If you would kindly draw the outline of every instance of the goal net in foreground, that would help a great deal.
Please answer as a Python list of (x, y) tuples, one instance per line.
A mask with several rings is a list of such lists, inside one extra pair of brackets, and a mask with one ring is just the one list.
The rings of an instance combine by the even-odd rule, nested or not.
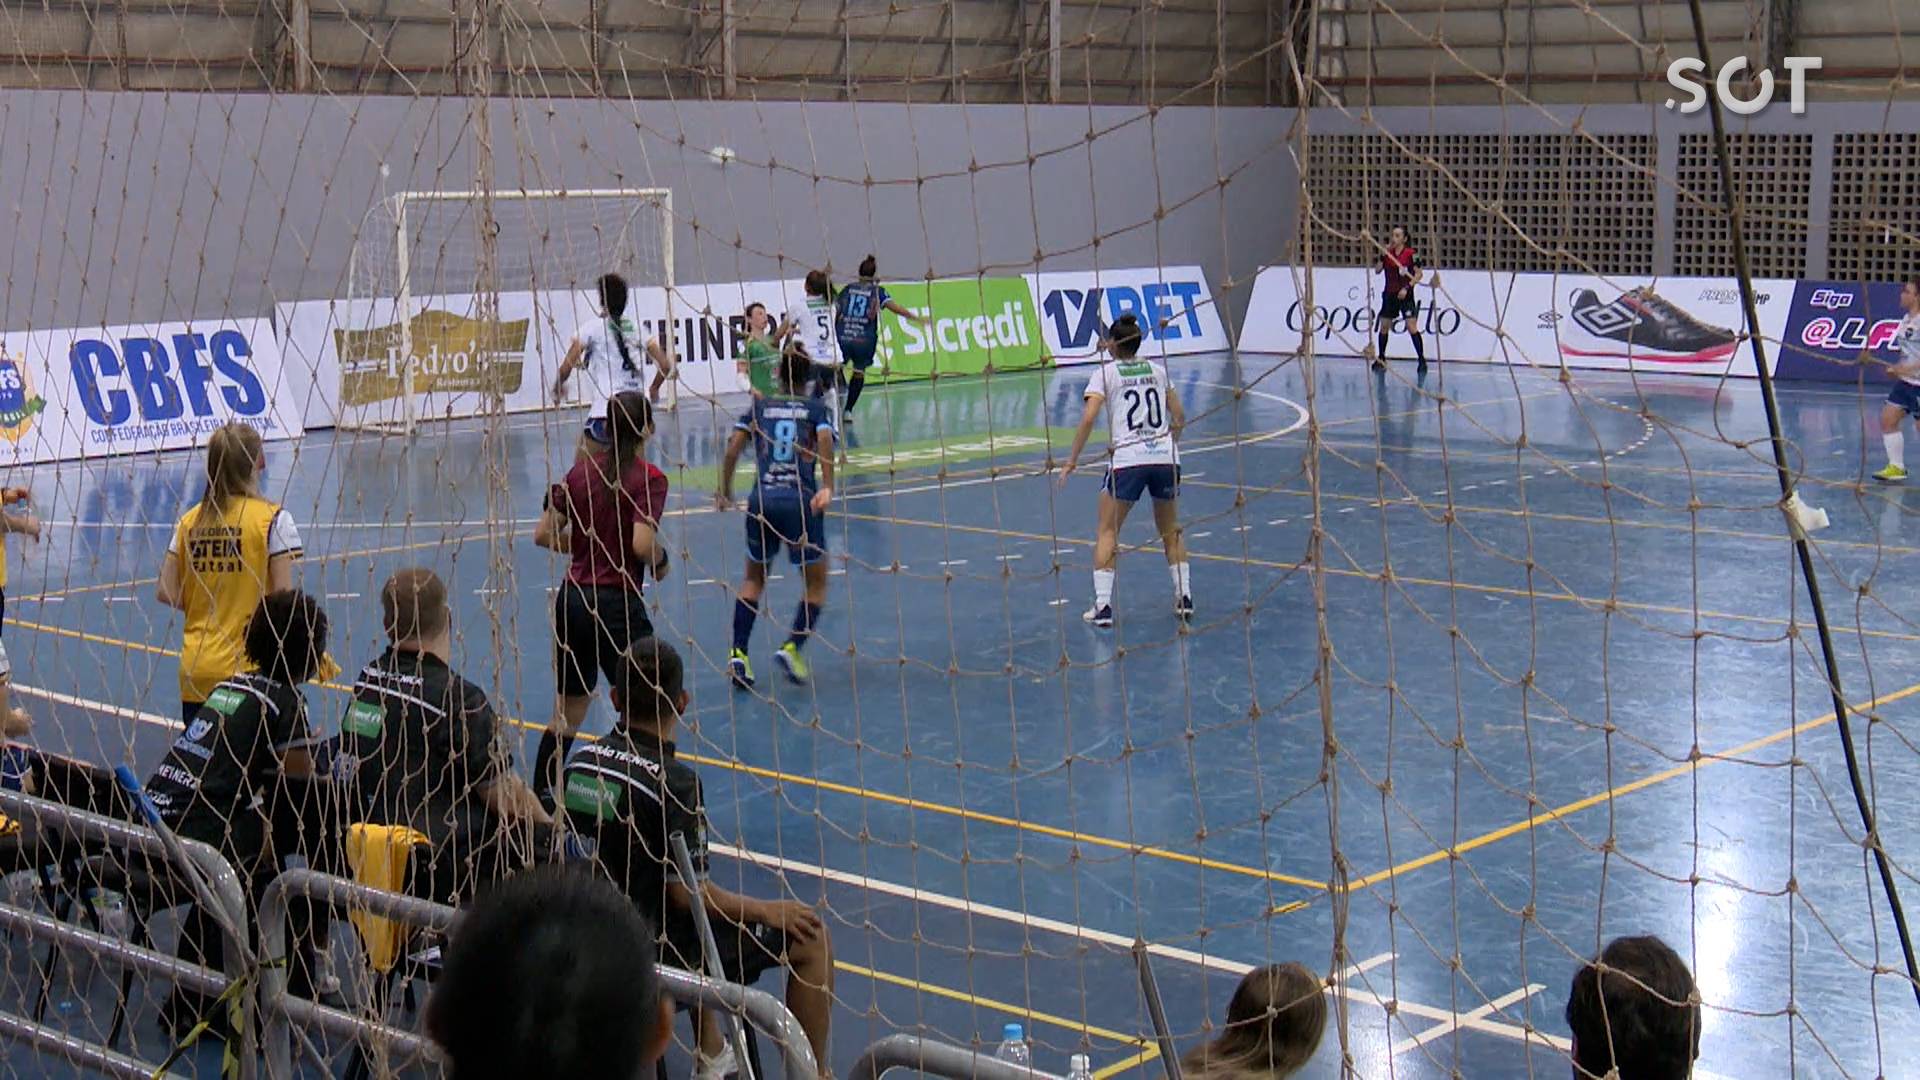
[[(48, 531), (5, 536), (12, 691), (35, 721), (19, 744), (152, 774), (179, 731), (182, 618), (152, 597), (177, 517), (201, 497), (209, 432), (235, 419), (267, 435), (262, 492), (293, 516), (305, 546), (294, 580), (325, 606), (341, 676), (304, 690), (318, 732), (339, 736), (357, 674), (388, 647), (380, 596), (397, 570), (431, 568), (447, 586), (452, 664), (492, 705), (464, 711), (491, 767), (390, 727), (384, 737), (419, 764), (424, 829), (457, 822), (519, 861), (552, 854), (547, 835), (449, 812), (501, 760), (532, 781), (544, 729), (590, 688), (578, 750), (614, 728), (597, 645), (555, 657), (576, 584), (616, 647), (647, 629), (683, 657), (689, 697), (675, 753), (700, 776), (712, 883), (815, 907), (833, 941), (831, 1066), (846, 1076), (862, 1046), (899, 1031), (991, 1052), (1018, 1022), (1040, 1070), (1142, 1075), (1282, 1010), (1308, 1032), (1303, 1076), (1601, 1076), (1575, 976), (1615, 938), (1658, 937), (1686, 971), (1609, 970), (1610, 1004), (1700, 1050), (1696, 1077), (1920, 1075), (1914, 969), (1901, 899), (1915, 893), (1920, 535), (1888, 366), (1912, 349), (1901, 283), (1920, 270), (1920, 110), (1898, 50), (1918, 28), (1904, 5), (1764, 5), (1755, 0), (1545, 6), (1356, 2), (536, 5), (462, 1), (453, 13), (346, 0), (287, 19), (246, 5), (11, 6), (0, 23), (0, 106), (0, 185), (15, 193), (0, 325), (0, 455)], [(668, 565), (632, 605), (543, 517), (577, 461), (585, 405), (548, 392), (602, 273), (631, 282), (630, 319), (680, 359), (646, 447), (668, 490), (647, 496)], [(754, 477), (808, 457), (792, 412), (725, 477), (727, 446), (784, 336), (824, 331), (841, 368), (815, 379), (839, 413), (824, 515), (749, 516)], [(1164, 411), (1179, 427), (1178, 509), (1135, 505), (1115, 541), (1099, 534), (1140, 448), (1125, 401), (1108, 402), (1069, 472), (1102, 342), (1131, 314), (1167, 383)], [(1797, 32), (1830, 49), (1804, 112), (1665, 109), (1667, 59), (1786, 56)], [(119, 1012), (113, 972), (70, 961), (54, 969), (41, 1023), (104, 1044)], [(344, 919), (330, 939), (349, 1011), (409, 1027)], [(49, 979), (45, 937), (19, 929), (0, 967), (0, 1014), (31, 1017)], [(172, 1051), (151, 991), (131, 994), (118, 1050), (152, 1065)], [(0, 1024), (0, 1078), (39, 1076), (59, 1052)], [(1242, 977), (1285, 963), (1306, 969), (1283, 1000), (1234, 1004)], [(465, 897), (498, 873), (477, 856), (435, 884)], [(1084, 622), (1113, 551), (1112, 628)], [(1137, 977), (1146, 959), (1165, 1009), (1158, 1024)], [(342, 1067), (350, 1046), (315, 1034), (312, 1050)], [(39, 903), (20, 876), (0, 904)]]

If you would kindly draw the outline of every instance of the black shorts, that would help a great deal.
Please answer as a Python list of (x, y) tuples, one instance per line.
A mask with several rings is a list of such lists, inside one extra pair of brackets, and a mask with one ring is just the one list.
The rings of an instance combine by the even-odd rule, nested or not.
[(642, 593), (618, 587), (583, 586), (570, 581), (564, 582), (555, 595), (555, 660), (559, 693), (568, 697), (585, 697), (596, 689), (599, 674), (604, 672), (610, 681), (618, 677), (620, 660), (631, 643), (653, 635)]
[(865, 343), (841, 341), (841, 351), (843, 360), (852, 366), (856, 372), (864, 372), (873, 365), (876, 355), (877, 343)]
[(1909, 416), (1920, 421), (1920, 387), (1902, 380), (1896, 380), (1885, 401), (1900, 407)]
[[(788, 945), (785, 932), (768, 924), (753, 922), (738, 926), (723, 919), (713, 919), (712, 927), (723, 972), (726, 980), (744, 985), (752, 985), (767, 972), (784, 965)], [(661, 957), (662, 962), (702, 974), (707, 973), (697, 931), (688, 919), (680, 929), (669, 931), (666, 954)]]
[(1390, 329), (1388, 324), (1402, 318), (1417, 319), (1419, 312), (1419, 303), (1416, 295), (1410, 293), (1407, 297), (1389, 296), (1384, 298), (1379, 312), (1380, 330)]

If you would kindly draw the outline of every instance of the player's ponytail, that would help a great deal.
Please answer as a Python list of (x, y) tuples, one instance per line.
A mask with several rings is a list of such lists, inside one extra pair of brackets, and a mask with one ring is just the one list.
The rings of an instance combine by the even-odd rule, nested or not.
[(597, 285), (600, 298), (607, 315), (608, 328), (621, 358), (623, 368), (630, 374), (638, 374), (639, 370), (634, 360), (621, 327), (621, 321), (627, 308), (629, 296), (629, 286), (621, 274), (609, 273), (599, 278)]
[(203, 502), (218, 515), (224, 515), (233, 500), (253, 493), (263, 441), (258, 431), (250, 425), (238, 422), (230, 422), (217, 429), (209, 439), (206, 465), (207, 487)]
[(812, 375), (812, 362), (805, 349), (797, 342), (793, 342), (781, 357), (778, 372), (780, 383), (787, 394), (801, 394)]
[(868, 254), (858, 266), (858, 274), (860, 278), (869, 280), (877, 277), (877, 260), (873, 254)]
[(635, 391), (624, 391), (613, 396), (609, 402), (606, 416), (610, 448), (602, 478), (610, 487), (617, 489), (632, 464), (644, 450), (645, 443), (653, 428), (652, 406), (645, 394)]
[(1143, 339), (1143, 334), (1136, 315), (1132, 311), (1119, 316), (1110, 329), (1110, 346), (1115, 356), (1121, 359), (1131, 359), (1137, 354)]
[(830, 301), (833, 299), (835, 291), (832, 286), (831, 279), (824, 270), (812, 270), (807, 273), (804, 282), (804, 287), (807, 295), (824, 297)]

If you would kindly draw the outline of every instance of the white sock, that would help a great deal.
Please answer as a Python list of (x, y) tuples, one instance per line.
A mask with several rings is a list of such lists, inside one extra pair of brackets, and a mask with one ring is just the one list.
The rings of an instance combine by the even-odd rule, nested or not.
[(1883, 440), (1890, 464), (1904, 468), (1904, 432), (1897, 430), (1889, 433), (1883, 433)]
[(1095, 600), (1096, 608), (1110, 606), (1115, 578), (1115, 570), (1100, 570), (1096, 569), (1093, 573)]
[(1190, 582), (1190, 563), (1182, 562), (1169, 564), (1170, 573), (1178, 596), (1185, 597), (1191, 595)]

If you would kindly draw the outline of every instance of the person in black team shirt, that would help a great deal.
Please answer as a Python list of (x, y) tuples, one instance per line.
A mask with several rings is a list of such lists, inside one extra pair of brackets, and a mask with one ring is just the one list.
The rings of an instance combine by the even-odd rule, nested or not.
[[(257, 670), (234, 675), (219, 683), (146, 782), (146, 789), (162, 820), (179, 835), (215, 846), (249, 883), (251, 900), (256, 906), (284, 856), (295, 853), (275, 844), (276, 783), (283, 777), (313, 777), (312, 749), (317, 743), (299, 686), (315, 676), (326, 648), (327, 618), (313, 597), (293, 589), (266, 595), (244, 627), (243, 656)], [(223, 938), (212, 919), (195, 907), (183, 924), (178, 953), (185, 960), (218, 969), (224, 961)], [(185, 1031), (210, 1005), (205, 997), (176, 989), (162, 1006), (163, 1021), (176, 1033)], [(296, 964), (294, 986), (304, 988), (306, 969)], [(220, 1032), (225, 1012), (213, 1019)], [(296, 907), (296, 922), (307, 921)]]
[[(692, 893), (671, 868), (670, 835), (681, 833), (690, 851), (727, 979), (749, 985), (776, 966), (787, 966), (786, 1001), (812, 1045), (816, 1061), (826, 1063), (833, 981), (832, 946), (826, 926), (812, 907), (794, 900), (754, 900), (707, 881), (707, 835), (700, 779), (692, 768), (677, 758), (673, 735), (689, 703), (680, 655), (666, 643), (650, 638), (635, 642), (626, 654), (624, 674), (609, 689), (619, 718), (607, 738), (580, 747), (566, 764), (562, 797), (567, 823), (594, 860), (665, 935), (664, 962), (700, 971), (702, 952), (691, 913)], [(719, 1053), (718, 1028), (711, 1015), (703, 1019), (701, 1044), (710, 1055)]]
[(431, 842), (430, 866), (413, 868), (414, 893), (444, 904), (471, 899), (479, 886), (504, 877), (541, 847), (528, 828), (552, 822), (526, 784), (513, 772), (513, 759), (496, 714), (483, 689), (451, 670), (451, 615), (445, 582), (429, 569), (411, 568), (398, 571), (381, 587), (381, 608), (390, 647), (362, 670), (354, 688), (354, 698), (343, 718), (336, 771), (352, 788), (353, 819), (374, 824), (411, 826)]
[(452, 1080), (518, 1080), (535, 1077), (639, 1079), (650, 1076), (671, 1034), (672, 1004), (657, 980), (653, 929), (618, 888), (589, 872), (557, 865), (526, 870), (484, 893), (464, 916), (446, 947), (444, 964), (424, 1014), (426, 1034), (442, 1047)]
[(1424, 276), (1424, 263), (1417, 250), (1409, 245), (1407, 232), (1404, 227), (1394, 226), (1390, 231), (1388, 243), (1381, 256), (1381, 268), (1383, 276), (1383, 299), (1378, 322), (1378, 349), (1372, 366), (1376, 370), (1384, 370), (1391, 331), (1396, 321), (1409, 337), (1418, 360), (1417, 372), (1424, 373), (1427, 367), (1422, 336), (1419, 329), (1419, 307), (1414, 287)]

